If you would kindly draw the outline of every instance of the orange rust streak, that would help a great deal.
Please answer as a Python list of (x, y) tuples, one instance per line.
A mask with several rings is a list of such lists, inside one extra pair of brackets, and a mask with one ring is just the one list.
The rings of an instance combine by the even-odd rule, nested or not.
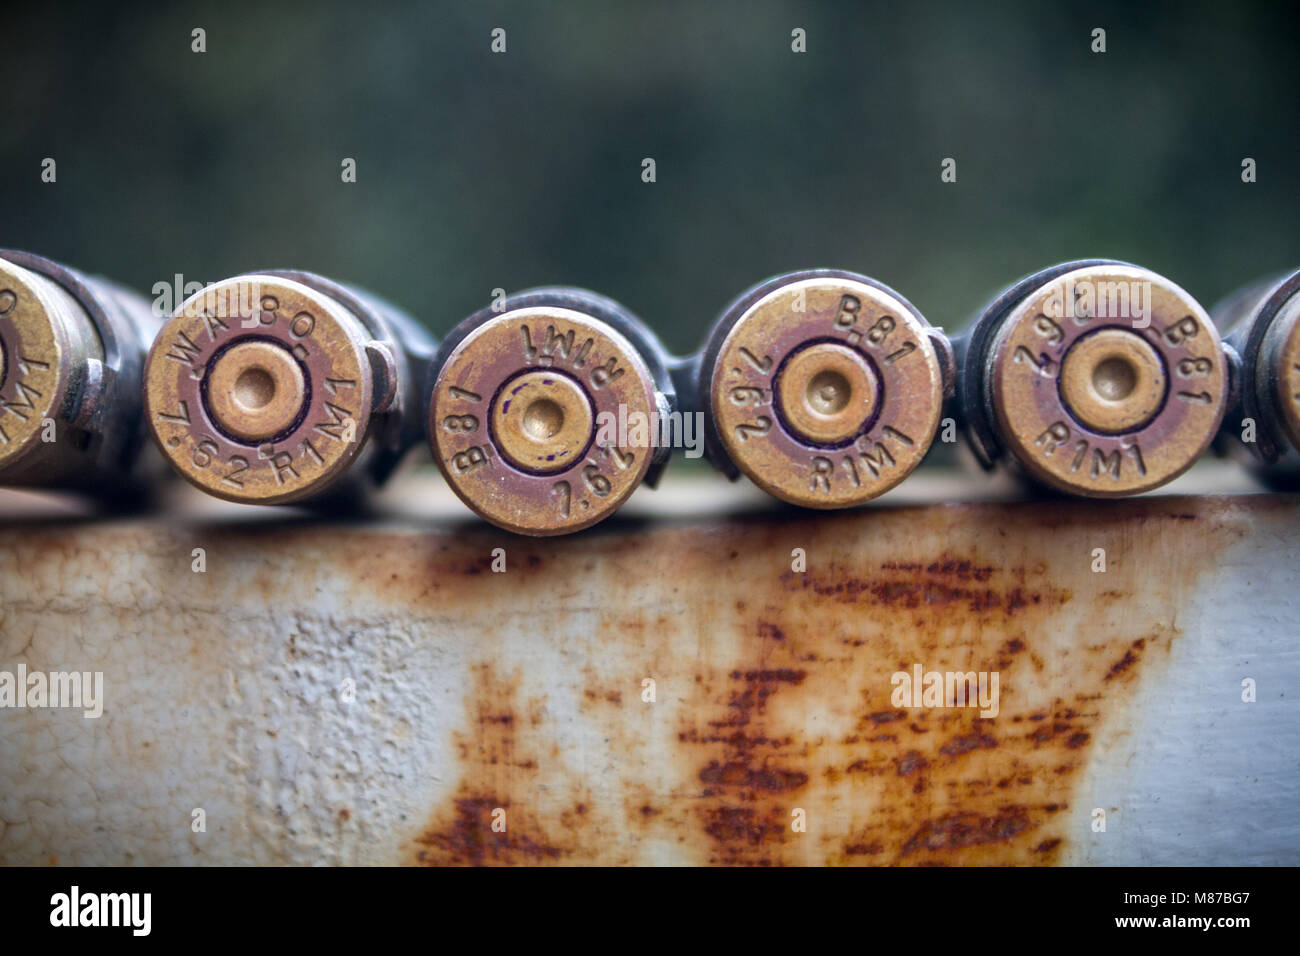
[[(476, 660), (476, 686), (468, 694), (454, 792), (437, 805), (413, 842), (419, 862), (509, 863), (675, 861), (732, 864), (989, 864), (1062, 862), (1090, 811), (1074, 801), (1093, 751), (1117, 744), (1115, 720), (1142, 680), (1154, 680), (1174, 640), (1179, 606), (1217, 559), (1216, 544), (1240, 540), (1247, 524), (1225, 499), (1150, 499), (1106, 504), (1063, 502), (884, 509), (815, 517), (765, 518), (686, 529), (653, 529), (532, 543), (479, 531), (462, 549), (431, 549), (412, 539), (409, 560), (394, 560), (391, 540), (372, 568), (359, 561), (359, 587), (383, 586), (396, 604), (431, 608), (448, 599), (527, 608), (527, 621), (505, 620), (463, 636), (463, 650)], [(986, 720), (973, 708), (924, 709), (896, 704), (890, 675), (918, 664), (926, 671), (999, 671), (1000, 713)], [(552, 644), (562, 651), (545, 666), (549, 694), (543, 718), (522, 737), (511, 660)], [(483, 574), (478, 556), (505, 546), (518, 573)], [(499, 805), (511, 818), (508, 838), (489, 834), (487, 814)], [(575, 627), (574, 606), (595, 607), (596, 627)], [(1089, 570), (1095, 546), (1108, 549), (1110, 574)], [(807, 551), (808, 572), (791, 572), (789, 555), (796, 546)], [(658, 682), (656, 703), (640, 698), (646, 676)], [(791, 828), (797, 810), (806, 817), (806, 833)]]
[[(475, 768), (473, 775), (464, 777), (453, 799), (454, 814), (444, 825), (430, 827), (415, 840), (414, 862), (431, 865), (460, 864), (482, 865), (510, 862), (559, 862), (572, 853), (572, 846), (552, 839), (546, 832), (550, 828), (526, 802), (512, 803), (511, 793), (526, 792), (539, 773), (537, 760), (520, 755), (516, 741), (517, 729), (515, 692), (516, 682), (499, 679), (489, 663), (479, 666), (475, 691), (470, 698), (476, 709), (475, 725), (469, 733), (458, 735), (457, 743), (465, 765)], [(575, 804), (578, 817), (585, 815), (585, 804)]]

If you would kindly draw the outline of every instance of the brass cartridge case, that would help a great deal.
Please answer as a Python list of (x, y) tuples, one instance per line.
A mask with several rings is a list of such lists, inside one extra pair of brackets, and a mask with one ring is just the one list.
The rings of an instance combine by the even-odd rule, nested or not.
[(194, 485), (217, 497), (244, 503), (273, 504), (335, 500), (383, 481), (423, 432), (420, 418), (421, 376), (434, 347), (433, 339), (408, 315), (368, 293), (300, 270), (243, 274), (211, 285), (182, 303), (156, 338), (146, 364), (146, 417), (159, 447), (175, 469)]
[(1184, 289), (1150, 270), (1111, 260), (1085, 260), (1052, 267), (1022, 280), (996, 299), (957, 343), (961, 365), (960, 410), (975, 456), (988, 468), (1001, 461), (1011, 461), (1030, 478), (1057, 491), (1092, 497), (1117, 497), (1141, 493), (1163, 485), (1189, 468), (1208, 447), (1221, 423), (1230, 394), (1229, 356), (1209, 315)]
[(1287, 490), (1300, 489), (1300, 271), (1257, 281), (1239, 290), (1213, 309), (1214, 318), (1240, 361), (1236, 399), (1225, 419), (1221, 444), (1271, 487)]
[(671, 450), (659, 440), (662, 425), (677, 409), (676, 391), (669, 369), (671, 361), (650, 331), (622, 305), (594, 293), (576, 288), (550, 287), (519, 293), (466, 319), (447, 337), (435, 358), (428, 407), (428, 431), (435, 459), (453, 490), (476, 513), (500, 527), (523, 535), (561, 535), (588, 527), (611, 515), (642, 482), (654, 486)]
[(804, 507), (828, 509), (854, 506), (880, 495), (906, 478), (925, 456), (935, 436), (944, 402), (954, 385), (954, 360), (948, 340), (899, 294), (866, 276), (832, 270), (808, 270), (779, 276), (753, 287), (735, 300), (716, 321), (698, 365), (696, 390), (708, 411), (708, 450), (711, 461), (732, 479), (742, 473), (773, 496)]
[(14, 250), (0, 250), (0, 484), (38, 489), (83, 491), (107, 500), (137, 497), (146, 488), (149, 470), (140, 453), (146, 445), (141, 413), (140, 386), (144, 354), (158, 324), (146, 299), (103, 278), (88, 276), (45, 258)]

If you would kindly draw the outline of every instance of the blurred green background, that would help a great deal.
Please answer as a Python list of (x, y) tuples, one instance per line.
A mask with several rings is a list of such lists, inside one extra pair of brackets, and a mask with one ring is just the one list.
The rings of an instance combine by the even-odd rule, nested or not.
[[(863, 271), (896, 287), (936, 323), (955, 330), (1001, 284), (1056, 261), (1095, 254), (1129, 259), (1167, 274), (1208, 304), (1248, 278), (1300, 264), (1299, 37), (1295, 3), (1070, 4), (687, 2), (590, 2), (274, 4), (215, 2), (162, 7), (40, 4), (8, 11), (2, 52), (4, 121), (0, 123), (0, 244), (29, 249), (147, 290), (161, 280), (211, 281), (257, 267), (303, 267), (374, 289), (440, 332), (489, 301), (491, 290), (557, 282), (585, 285), (619, 298), (650, 322), (674, 351), (695, 349), (717, 310), (746, 286), (773, 273), (817, 265)], [(57, 184), (40, 182), (42, 158), (57, 159)], [(942, 158), (957, 159), (957, 183), (940, 182)], [(356, 158), (358, 182), (340, 182), (342, 158)], [(1242, 158), (1258, 161), (1258, 183), (1241, 182)], [(190, 52), (192, 28), (207, 30), (207, 53)], [(1107, 30), (1107, 53), (1090, 52), (1092, 28)], [(656, 159), (657, 183), (641, 182), (642, 158)], [(492, 54), (490, 32), (506, 29), (507, 53)], [(807, 31), (807, 53), (791, 52), (793, 28)]]

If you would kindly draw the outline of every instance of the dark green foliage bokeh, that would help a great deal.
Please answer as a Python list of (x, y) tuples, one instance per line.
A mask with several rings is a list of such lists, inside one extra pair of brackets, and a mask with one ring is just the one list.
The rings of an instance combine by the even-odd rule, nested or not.
[[(716, 311), (745, 286), (776, 272), (821, 265), (864, 271), (896, 287), (936, 323), (954, 330), (1000, 284), (1055, 261), (1094, 254), (1130, 259), (1168, 274), (1207, 304), (1252, 276), (1300, 265), (1300, 138), (1296, 134), (1300, 34), (1292, 3), (1076, 4), (677, 2), (534, 3), (330, 4), (37, 5), (8, 11), (1, 63), (0, 244), (26, 248), (147, 290), (178, 272), (195, 282), (264, 267), (307, 268), (375, 289), (440, 332), (487, 302), (493, 289), (562, 282), (585, 285), (619, 298), (649, 321), (676, 352), (695, 348)], [(508, 53), (489, 52), (492, 28), (507, 29)], [(958, 183), (940, 183), (942, 158), (958, 160)], [(358, 183), (340, 182), (341, 158), (357, 159)], [(1106, 28), (1108, 53), (1089, 52), (1093, 27)], [(40, 183), (40, 162), (57, 159), (58, 183)], [(1241, 183), (1241, 160), (1258, 160), (1258, 183)], [(207, 30), (207, 53), (189, 52), (193, 27)], [(807, 30), (808, 53), (791, 53), (792, 28)], [(656, 159), (657, 183), (641, 182), (642, 158)]]

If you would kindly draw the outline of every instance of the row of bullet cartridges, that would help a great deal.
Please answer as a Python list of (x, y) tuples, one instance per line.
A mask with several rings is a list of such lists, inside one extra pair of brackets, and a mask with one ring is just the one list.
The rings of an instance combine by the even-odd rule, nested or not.
[(1180, 286), (1148, 269), (1108, 259), (1073, 261), (1041, 270), (1005, 288), (959, 337), (946, 335), (895, 290), (863, 274), (821, 269), (793, 272), (758, 283), (721, 311), (697, 354), (674, 358), (644, 323), (619, 303), (585, 289), (555, 286), (499, 296), (437, 341), (409, 314), (366, 291), (307, 272), (276, 270), (244, 274), (201, 288), (165, 315), (139, 294), (28, 252), (0, 251), (0, 484), (81, 492), (107, 500), (129, 499), (160, 477), (151, 443), (182, 477), (209, 494), (247, 504), (340, 503), (386, 480), (413, 445), (426, 445), (455, 493), (485, 520), (517, 533), (546, 536), (582, 530), (614, 512), (642, 482), (654, 486), (676, 447), (695, 450), (733, 479), (742, 473), (771, 495), (800, 506), (828, 509), (857, 506), (897, 486), (925, 459), (944, 423), (954, 427), (983, 468), (1011, 467), (1027, 480), (1066, 494), (1107, 498), (1144, 493), (1177, 477), (1212, 447), (1237, 457), (1274, 488), (1300, 487), (1300, 272), (1254, 281), (1208, 312)]

